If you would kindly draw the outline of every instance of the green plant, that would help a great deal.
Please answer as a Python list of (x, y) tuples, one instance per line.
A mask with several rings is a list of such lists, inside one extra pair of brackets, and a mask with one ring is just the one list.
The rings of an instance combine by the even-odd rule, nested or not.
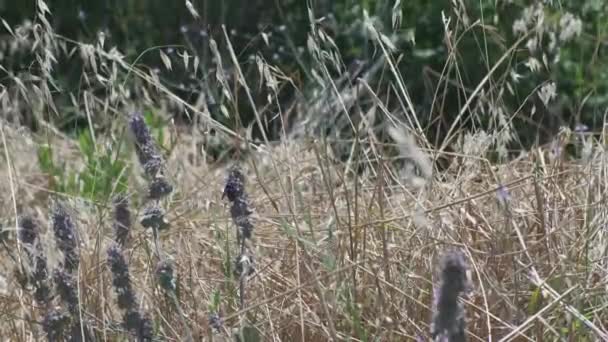
[(77, 136), (79, 156), (83, 161), (83, 168), (79, 170), (71, 170), (67, 168), (67, 162), (54, 160), (52, 144), (41, 144), (38, 148), (38, 162), (42, 171), (48, 175), (51, 189), (57, 192), (80, 196), (98, 202), (106, 202), (113, 193), (124, 192), (127, 188), (127, 179), (129, 175), (129, 169), (122, 158), (121, 148), (122, 144), (120, 141), (112, 141), (106, 145), (98, 144), (88, 131), (81, 131)]

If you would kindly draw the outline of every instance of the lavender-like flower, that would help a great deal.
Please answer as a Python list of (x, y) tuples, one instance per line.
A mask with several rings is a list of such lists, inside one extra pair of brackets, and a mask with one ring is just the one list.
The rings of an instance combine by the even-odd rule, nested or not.
[(234, 276), (242, 278), (252, 275), (255, 271), (254, 264), (254, 260), (253, 256), (249, 255), (246, 253), (242, 253), (235, 259), (234, 270)]
[(142, 115), (136, 112), (132, 114), (129, 120), (129, 125), (135, 139), (136, 152), (139, 160), (147, 176), (152, 179), (161, 171), (163, 165), (163, 161), (161, 156), (157, 149), (149, 129), (146, 124)]
[(208, 317), (210, 327), (212, 328), (215, 333), (216, 331), (216, 333), (220, 331), (222, 327), (224, 322), (220, 315), (216, 312), (213, 312), (209, 314), (209, 319)]
[(147, 316), (143, 315), (140, 320), (139, 327), (137, 334), (138, 338), (138, 341), (143, 342), (150, 342), (153, 340), (154, 334), (153, 323), (151, 319)]
[(78, 268), (79, 262), (75, 232), (75, 226), (71, 218), (62, 205), (58, 202), (56, 202), (52, 210), (52, 216), (53, 228), (56, 240), (57, 246), (64, 254), (64, 261), (63, 266), (68, 273), (71, 273)]
[(87, 326), (80, 320), (79, 309), (79, 301), (77, 293), (76, 282), (77, 281), (74, 276), (66, 272), (62, 269), (56, 269), (53, 273), (53, 279), (55, 283), (56, 291), (64, 304), (67, 305), (68, 311), (66, 314), (71, 320), (70, 329), (70, 337), (69, 341), (76, 342), (90, 340), (92, 335)]
[(458, 300), (459, 295), (467, 289), (467, 274), (466, 276), (467, 264), (463, 254), (457, 251), (448, 251), (443, 257), (441, 262), (440, 281), (439, 287), (435, 291), (435, 298), (433, 314), (433, 322), (431, 330), (433, 340), (437, 342), (461, 342), (466, 341), (465, 328), (465, 315), (463, 305)]
[(118, 245), (111, 245), (107, 251), (108, 261), (113, 278), (113, 284), (117, 298), (118, 306), (124, 310), (131, 310), (137, 307), (137, 301), (131, 285), (129, 269), (121, 250)]
[(126, 311), (123, 317), (124, 324), (126, 329), (136, 336), (138, 342), (147, 342), (152, 341), (154, 334), (153, 324), (149, 317), (144, 315), (135, 309)]
[(48, 303), (49, 299), (50, 291), (47, 281), (48, 274), (47, 269), (47, 260), (44, 254), (39, 241), (39, 230), (37, 222), (29, 216), (24, 216), (19, 219), (18, 226), (18, 237), (26, 249), (28, 258), (33, 268), (30, 281), (33, 283), (34, 289), (34, 298), (39, 303)]
[(62, 341), (64, 336), (64, 332), (66, 329), (70, 319), (69, 315), (57, 308), (51, 310), (46, 314), (42, 323), (43, 329), (47, 335), (48, 342)]
[(138, 341), (152, 341), (153, 329), (151, 321), (139, 312), (137, 300), (131, 284), (128, 265), (123, 255), (119, 245), (115, 244), (108, 248), (107, 254), (108, 256), (108, 262), (113, 278), (112, 284), (117, 297), (118, 307), (125, 311), (123, 318), (123, 323), (126, 329), (136, 336)]
[(244, 177), (239, 169), (236, 166), (230, 169), (225, 187), (223, 193), (222, 198), (226, 197), (230, 202), (234, 202), (236, 199), (241, 198), (244, 194)]
[(115, 237), (115, 241), (121, 246), (125, 246), (128, 241), (131, 227), (131, 214), (129, 208), (129, 202), (127, 198), (123, 195), (118, 195), (113, 199), (114, 209), (114, 225), (113, 223)]
[(169, 260), (165, 259), (158, 262), (156, 270), (157, 279), (159, 284), (161, 288), (168, 292), (172, 292), (176, 290), (176, 285), (174, 275), (174, 270), (173, 263)]
[(78, 316), (78, 307), (79, 303), (77, 293), (76, 285), (73, 276), (67, 273), (61, 269), (56, 269), (53, 273), (53, 278), (57, 292), (63, 302), (67, 305), (69, 313), (71, 314), (73, 318)]
[(34, 258), (34, 270), (32, 278), (34, 285), (34, 299), (39, 303), (48, 303), (50, 299), (50, 289), (48, 283), (47, 261), (46, 257), (41, 250), (37, 250), (36, 256)]
[(240, 198), (238, 198), (233, 202), (230, 210), (231, 214), (234, 224), (238, 227), (239, 231), (239, 236), (245, 239), (251, 239), (253, 227), (253, 225), (250, 221), (249, 217), (252, 213), (248, 205), (248, 201), (244, 193)]
[(158, 200), (170, 194), (173, 190), (173, 186), (162, 176), (155, 177), (150, 183), (148, 190), (148, 195), (149, 199)]
[(161, 230), (168, 228), (169, 225), (165, 218), (165, 214), (163, 209), (156, 203), (152, 203), (146, 207), (143, 212), (140, 222), (145, 228), (151, 228)]
[(244, 188), (244, 177), (238, 167), (234, 166), (229, 172), (226, 184), (223, 193), (222, 198), (226, 197), (232, 203), (230, 211), (234, 224), (239, 228), (238, 235), (242, 243), (246, 239), (251, 239), (253, 227), (249, 217), (253, 213), (249, 207), (249, 200)]
[(38, 238), (39, 232), (38, 227), (36, 223), (31, 217), (27, 216), (23, 216), (19, 218), (18, 225), (19, 226), (18, 233), (18, 237), (22, 244), (26, 245), (28, 248), (34, 245), (35, 240)]

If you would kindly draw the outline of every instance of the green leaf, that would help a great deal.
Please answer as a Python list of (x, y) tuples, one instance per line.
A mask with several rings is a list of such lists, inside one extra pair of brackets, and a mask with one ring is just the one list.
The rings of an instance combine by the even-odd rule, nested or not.
[(235, 341), (242, 342), (257, 342), (261, 341), (260, 336), (260, 335), (257, 329), (251, 326), (243, 326), (237, 334), (235, 334)]
[(541, 308), (543, 297), (542, 298), (542, 293), (540, 288), (537, 288), (531, 293), (530, 298), (528, 305), (528, 313), (529, 315), (533, 315)]

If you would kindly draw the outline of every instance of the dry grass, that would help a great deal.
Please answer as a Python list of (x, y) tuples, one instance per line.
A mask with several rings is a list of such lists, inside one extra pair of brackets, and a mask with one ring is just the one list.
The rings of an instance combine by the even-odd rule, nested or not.
[[(282, 141), (251, 144), (246, 132), (236, 132), (212, 119), (203, 100), (191, 105), (169, 90), (156, 75), (125, 62), (114, 49), (71, 41), (54, 33), (44, 18), (48, 15), (39, 1), (39, 31), (16, 31), (22, 42), (32, 38), (45, 48), (38, 51), (41, 74), (34, 81), (22, 82), (23, 75), (12, 75), (13, 84), (0, 94), (8, 119), (1, 122), (0, 214), (6, 226), (0, 260), (0, 336), (6, 340), (25, 341), (43, 339), (41, 323), (48, 310), (34, 301), (31, 286), (22, 286), (16, 272), (28, 264), (24, 247), (16, 238), (17, 218), (28, 211), (41, 222), (43, 243), (51, 271), (60, 266), (61, 257), (56, 250), (49, 220), (50, 200), (65, 202), (76, 224), (80, 265), (76, 273), (80, 316), (99, 341), (127, 339), (105, 255), (114, 237), (111, 201), (90, 200), (80, 195), (54, 192), (53, 181), (37, 164), (41, 144), (52, 146), (54, 160), (66, 163), (66, 170), (85, 169), (77, 144), (45, 121), (43, 113), (57, 111), (50, 95), (52, 61), (60, 57), (61, 47), (77, 48), (89, 65), (85, 84), (106, 88), (109, 98), (100, 98), (87, 88), (74, 103), (85, 112), (96, 149), (118, 142), (133, 145), (124, 135), (130, 110), (151, 105), (166, 119), (172, 111), (186, 112), (196, 118), (190, 127), (164, 125), (165, 138), (171, 148), (164, 152), (167, 176), (175, 191), (161, 202), (171, 228), (159, 232), (160, 253), (152, 234), (138, 223), (145, 204), (146, 184), (134, 153), (116, 154), (128, 166), (125, 170), (134, 222), (130, 240), (123, 249), (140, 309), (152, 320), (157, 340), (182, 341), (191, 333), (195, 341), (228, 340), (242, 326), (252, 327), (264, 341), (397, 341), (430, 339), (434, 287), (438, 284), (440, 257), (448, 250), (461, 250), (469, 266), (467, 288), (462, 299), (466, 315), (466, 333), (470, 341), (539, 341), (550, 340), (591, 341), (608, 339), (607, 291), (608, 215), (604, 205), (608, 171), (605, 154), (607, 132), (584, 134), (563, 130), (553, 146), (531, 150), (507, 161), (492, 163), (485, 157), (495, 152), (502, 155), (513, 136), (511, 122), (518, 113), (508, 114), (499, 100), (509, 86), (508, 77), (494, 75), (499, 65), (509, 59), (527, 35), (510, 47), (466, 101), (458, 119), (474, 121), (478, 112), (491, 107), (493, 120), (489, 127), (466, 134), (455, 121), (441, 148), (430, 148), (394, 60), (388, 38), (368, 27), (384, 56), (378, 60), (394, 78), (394, 89), (402, 104), (397, 113), (388, 109), (363, 76), (354, 84), (339, 84), (329, 76), (328, 65), (339, 60), (318, 60), (318, 93), (330, 94), (306, 103), (296, 103), (297, 117), (315, 119), (332, 111), (336, 121), (358, 133), (351, 143), (329, 137), (299, 138), (306, 129), (296, 124)], [(198, 148), (212, 127), (247, 152), (240, 159), (253, 216), (253, 238), (247, 242), (255, 261), (255, 273), (245, 279), (246, 295), (240, 299), (239, 278), (230, 272), (239, 250), (228, 202), (221, 197), (230, 165), (209, 162), (210, 157)], [(216, 84), (238, 101), (230, 88), (238, 84), (255, 113), (256, 124), (264, 128), (261, 112), (228, 44), (226, 65), (231, 60), (233, 85), (221, 71)], [(277, 69), (257, 59), (270, 99), (277, 100), (277, 86), (292, 82)], [(175, 266), (175, 297), (159, 285), (155, 272), (161, 254)], [(39, 120), (41, 129), (34, 134), (11, 122), (23, 109)], [(446, 21), (446, 41), (456, 57), (458, 34), (467, 34), (468, 28), (451, 27)], [(315, 49), (333, 49), (319, 27), (310, 35)], [(351, 120), (350, 113), (361, 96), (370, 101), (372, 108)], [(436, 89), (449, 85), (450, 70), (458, 69), (457, 59), (451, 59)], [(450, 161), (447, 168), (439, 172), (431, 162), (441, 158)], [(385, 143), (378, 131), (389, 131), (397, 145)], [(565, 153), (566, 145), (580, 149), (580, 159)], [(346, 145), (346, 159), (341, 161), (332, 154)], [(127, 76), (135, 79), (133, 89), (127, 89)], [(400, 150), (400, 157), (389, 156), (387, 151)], [(217, 314), (220, 320), (210, 324), (210, 314)], [(380, 130), (374, 126), (377, 121), (385, 122)], [(57, 297), (51, 305), (61, 305)]]
[[(467, 330), (470, 340), (498, 339), (507, 335), (526, 340), (555, 339), (564, 327), (577, 327), (570, 335), (598, 339), (606, 324), (605, 299), (606, 212), (603, 205), (606, 169), (603, 153), (598, 151), (586, 164), (575, 160), (547, 159), (548, 152), (539, 150), (504, 165), (491, 165), (482, 159), (454, 156), (454, 167), (444, 173), (445, 181), (435, 180), (413, 193), (389, 176), (396, 170), (385, 169), (381, 177), (344, 175), (344, 166), (314, 156), (323, 148), (315, 143), (306, 146), (293, 143), (252, 154), (248, 161), (247, 187), (255, 212), (254, 247), (257, 271), (247, 282), (246, 308), (239, 310), (235, 282), (222, 272), (228, 254), (236, 255), (234, 228), (229, 218), (227, 204), (220, 199), (226, 170), (192, 165), (178, 150), (168, 161), (170, 171), (188, 170), (182, 174), (172, 174), (178, 192), (168, 203), (171, 228), (160, 235), (166, 253), (172, 256), (177, 267), (179, 300), (196, 340), (211, 336), (208, 320), (209, 306), (216, 292), (220, 293), (220, 313), (227, 329), (237, 327), (243, 318), (260, 330), (264, 340), (316, 340), (360, 338), (365, 333), (383, 340), (402, 340), (428, 335), (438, 255), (447, 248), (462, 248), (470, 263), (471, 290), (465, 301), (468, 320)], [(112, 340), (118, 337), (115, 324), (121, 320), (114, 308), (110, 276), (102, 256), (112, 237), (108, 208), (69, 197), (70, 207), (75, 208), (80, 244), (79, 297), (83, 315), (90, 321), (99, 336)], [(182, 340), (184, 328), (178, 314), (154, 281), (154, 261), (151, 240), (139, 225), (133, 227), (134, 238), (127, 251), (134, 286), (143, 306), (153, 318), (158, 336), (170, 340)], [(2, 182), (2, 192), (9, 195), (13, 186), (17, 208), (34, 210), (43, 221), (46, 216), (49, 194), (35, 165), (35, 152), (4, 125), (14, 182)], [(16, 264), (3, 253), (6, 286), (2, 290), (3, 333), (22, 341), (34, 337), (42, 314), (11, 274)], [(13, 222), (15, 216), (10, 195), (2, 198), (2, 216)], [(4, 242), (14, 256), (16, 242), (8, 239)], [(187, 146), (187, 136), (180, 136), (179, 146)], [(10, 180), (7, 168), (2, 170), (2, 179)]]

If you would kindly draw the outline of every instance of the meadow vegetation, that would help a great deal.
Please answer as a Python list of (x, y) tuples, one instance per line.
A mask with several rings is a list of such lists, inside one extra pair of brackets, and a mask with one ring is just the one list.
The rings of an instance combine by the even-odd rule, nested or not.
[[(273, 25), (235, 24), (248, 16), (235, 1), (176, 2), (163, 9), (151, 2), (127, 1), (116, 4), (115, 15), (101, 21), (102, 9), (67, 9), (58, 1), (36, 0), (35, 6), (1, 3), (6, 10), (0, 42), (0, 274), (0, 339), (15, 341), (541, 341), (608, 341), (608, 213), (604, 201), (607, 193), (608, 99), (608, 6), (602, 1), (307, 1), (259, 1), (269, 9), (252, 12), (251, 17)], [(165, 17), (172, 7), (180, 20)], [(16, 20), (20, 13), (29, 13), (28, 20)]]

